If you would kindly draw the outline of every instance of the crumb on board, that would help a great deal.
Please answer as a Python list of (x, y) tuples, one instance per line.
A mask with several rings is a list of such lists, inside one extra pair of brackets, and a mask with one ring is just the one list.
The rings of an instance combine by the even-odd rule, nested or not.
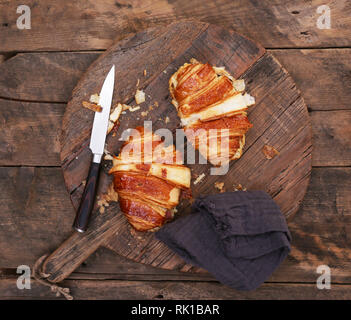
[(236, 80), (233, 82), (233, 86), (235, 90), (239, 92), (243, 92), (245, 89), (245, 80), (243, 79), (239, 79), (241, 80)]
[(111, 154), (106, 148), (106, 147), (107, 146), (105, 142), (104, 153), (104, 154), (108, 155), (112, 155)]
[(142, 111), (141, 114), (142, 117), (146, 117), (148, 115), (148, 111)]
[(220, 193), (221, 193), (225, 192), (224, 183), (225, 182), (215, 182), (214, 187), (220, 191)]
[(130, 227), (129, 231), (130, 229), (130, 234), (134, 237), (138, 236), (137, 235), (137, 234), (136, 230), (132, 227)]
[(104, 160), (114, 161), (113, 160), (114, 158), (113, 157), (110, 153), (106, 154), (105, 153)]
[(135, 95), (135, 100), (137, 104), (141, 104), (141, 103), (145, 102), (145, 93), (141, 90), (137, 89)]
[(120, 115), (122, 110), (123, 110), (123, 108), (122, 104), (118, 103), (116, 107), (114, 108), (109, 117), (109, 120), (113, 122), (116, 122), (118, 119)]
[(136, 87), (138, 87), (140, 83), (140, 79), (137, 79)]
[(197, 177), (193, 184), (195, 185), (199, 183), (200, 181), (201, 183), (201, 180), (205, 177), (205, 173), (203, 173)]
[(93, 103), (85, 101), (83, 101), (82, 104), (84, 108), (91, 110), (95, 112), (100, 112), (102, 111), (102, 107), (100, 105)]
[(104, 194), (98, 199), (97, 204), (99, 208), (99, 212), (102, 213), (106, 212), (105, 211), (105, 208), (109, 206), (109, 202), (117, 202), (118, 200), (118, 194), (114, 189), (113, 183), (111, 183), (108, 188), (107, 193)]
[(137, 107), (130, 107), (129, 110), (130, 112), (134, 112), (140, 109), (140, 106), (135, 106)]
[(159, 105), (157, 101), (155, 101), (154, 104), (155, 107), (158, 107)]
[(266, 159), (270, 159), (269, 160), (274, 158), (275, 156), (279, 154), (279, 153), (274, 147), (267, 145), (265, 145), (262, 149), (263, 154), (265, 155)]
[(108, 189), (108, 191), (105, 197), (108, 202), (117, 202), (118, 200), (118, 193), (115, 191), (113, 183), (111, 183)]
[(108, 202), (104, 199), (101, 199), (97, 201), (97, 203), (99, 207), (104, 206), (108, 206)]
[(99, 96), (96, 92), (95, 94), (91, 95), (89, 100), (90, 102), (95, 104), (99, 104), (100, 97)]
[(147, 74), (147, 70), (145, 68), (143, 72), (144, 76), (148, 75)]
[(153, 110), (153, 106), (151, 104), (149, 107), (149, 111), (152, 111)]
[(109, 134), (112, 130), (116, 129), (117, 130), (116, 126), (119, 126), (118, 120), (122, 112), (122, 104), (118, 103), (116, 107), (114, 108), (109, 117), (108, 127), (107, 134)]
[(238, 186), (233, 185), (234, 187), (234, 191), (247, 191), (246, 187), (244, 187), (240, 184), (236, 185)]
[(215, 71), (217, 75), (224, 76), (228, 78), (233, 82), (235, 81), (234, 77), (229, 74), (226, 70), (225, 67), (221, 66), (223, 67), (216, 67), (214, 66), (213, 68)]
[(170, 118), (167, 116), (166, 115), (165, 122), (166, 124), (170, 122)]

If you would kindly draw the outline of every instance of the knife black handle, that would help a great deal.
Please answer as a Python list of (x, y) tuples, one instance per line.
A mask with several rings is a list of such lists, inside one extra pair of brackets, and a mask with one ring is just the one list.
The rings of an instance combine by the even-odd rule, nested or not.
[(90, 167), (88, 176), (84, 191), (81, 200), (80, 205), (77, 212), (75, 220), (73, 224), (73, 228), (79, 232), (84, 232), (87, 230), (90, 218), (91, 213), (94, 205), (99, 175), (100, 170), (100, 163), (92, 162)]

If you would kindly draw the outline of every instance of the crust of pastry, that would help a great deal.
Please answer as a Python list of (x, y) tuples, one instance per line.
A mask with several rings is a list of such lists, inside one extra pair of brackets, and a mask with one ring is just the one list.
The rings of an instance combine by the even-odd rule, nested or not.
[[(222, 165), (224, 162), (240, 158), (242, 154), (245, 143), (245, 135), (247, 130), (253, 126), (248, 120), (246, 110), (255, 103), (255, 99), (249, 94), (244, 92), (245, 88), (244, 80), (236, 80), (226, 71), (224, 67), (212, 67), (209, 63), (203, 64), (192, 58), (190, 63), (186, 63), (177, 70), (171, 77), (169, 81), (169, 90), (173, 99), (172, 102), (177, 110), (186, 134), (196, 149), (214, 165)], [(204, 129), (206, 134), (205, 139), (202, 143), (198, 143), (189, 129), (197, 130)], [(223, 148), (220, 142), (223, 139), (227, 139), (229, 144), (229, 157), (226, 158), (221, 156)], [(221, 135), (214, 136), (211, 132), (211, 129), (227, 129), (225, 136)]]
[[(119, 155), (112, 158), (113, 166), (110, 170), (109, 173), (114, 175), (114, 188), (119, 196), (121, 209), (133, 227), (139, 231), (154, 231), (162, 226), (173, 215), (169, 213), (178, 205), (182, 189), (186, 191), (190, 188), (191, 173), (189, 168), (185, 167), (182, 163), (182, 155), (171, 145), (166, 147), (159, 137), (148, 131), (144, 132), (144, 128), (136, 128), (139, 133), (134, 139), (131, 139), (124, 144)], [(151, 153), (144, 149), (149, 149), (150, 146)], [(148, 147), (145, 145), (149, 143)]]

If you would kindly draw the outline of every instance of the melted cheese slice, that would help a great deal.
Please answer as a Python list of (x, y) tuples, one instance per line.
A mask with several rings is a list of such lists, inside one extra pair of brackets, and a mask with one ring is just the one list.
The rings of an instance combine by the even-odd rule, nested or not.
[(251, 105), (255, 104), (255, 100), (252, 96), (247, 93), (243, 94), (239, 93), (231, 97), (224, 101), (217, 104), (213, 105), (206, 109), (196, 113), (194, 113), (187, 117), (184, 117), (179, 111), (179, 116), (181, 117), (181, 121), (183, 126), (187, 126), (192, 125), (200, 121), (207, 121), (217, 119), (223, 116), (229, 116), (242, 111)]
[(187, 167), (179, 165), (173, 165), (157, 163), (145, 164), (140, 164), (142, 165), (132, 163), (128, 164), (118, 164), (112, 167), (109, 173), (120, 172), (131, 172), (142, 173), (154, 176), (160, 178), (169, 182), (181, 188), (190, 188), (191, 174), (190, 169)]

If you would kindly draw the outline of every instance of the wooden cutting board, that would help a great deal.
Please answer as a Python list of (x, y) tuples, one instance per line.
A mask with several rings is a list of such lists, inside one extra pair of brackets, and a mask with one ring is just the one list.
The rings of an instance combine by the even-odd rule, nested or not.
[[(120, 102), (133, 105), (136, 88), (144, 90), (146, 94), (146, 102), (140, 105), (140, 110), (135, 112), (126, 111), (120, 118), (121, 124), (115, 137), (108, 135), (106, 149), (117, 154), (122, 143), (119, 138), (123, 130), (142, 125), (144, 120), (152, 120), (153, 129), (168, 128), (174, 131), (181, 126), (175, 108), (171, 105), (168, 89), (168, 79), (179, 67), (192, 58), (218, 66), (223, 66), (236, 78), (245, 78), (248, 93), (255, 97), (257, 103), (249, 109), (249, 118), (253, 125), (246, 137), (246, 143), (243, 156), (239, 160), (231, 162), (229, 172), (223, 176), (209, 175), (210, 165), (190, 164), (193, 178), (205, 172), (205, 178), (197, 185), (192, 184), (193, 197), (220, 192), (213, 187), (216, 181), (223, 182), (226, 190), (231, 191), (240, 184), (249, 190), (265, 190), (274, 198), (287, 218), (291, 218), (298, 209), (308, 186), (311, 169), (311, 130), (308, 112), (300, 93), (291, 77), (275, 58), (258, 44), (234, 32), (211, 25), (192, 21), (183, 21), (168, 26), (146, 30), (115, 44), (91, 65), (74, 90), (64, 116), (61, 143), (61, 159), (65, 182), (74, 207), (78, 207), (91, 159), (91, 154), (88, 148), (94, 113), (82, 107), (82, 100), (88, 101), (91, 94), (99, 92), (105, 77), (112, 64), (116, 66), (116, 77), (113, 104)], [(199, 271), (190, 266), (155, 238), (153, 233), (141, 233), (132, 229), (119, 209), (118, 203), (112, 203), (103, 214), (95, 210), (94, 215), (103, 220), (114, 216), (116, 226), (103, 241), (103, 245), (124, 256), (135, 261), (162, 268), (186, 271)], [(97, 194), (105, 193), (113, 178), (106, 174), (111, 164), (105, 160)], [(280, 154), (269, 161), (261, 150), (265, 145), (273, 146)], [(183, 200), (178, 208), (178, 217), (190, 213), (189, 200)], [(144, 118), (140, 112), (148, 111), (151, 104), (155, 107)], [(170, 122), (164, 121), (167, 116)]]

